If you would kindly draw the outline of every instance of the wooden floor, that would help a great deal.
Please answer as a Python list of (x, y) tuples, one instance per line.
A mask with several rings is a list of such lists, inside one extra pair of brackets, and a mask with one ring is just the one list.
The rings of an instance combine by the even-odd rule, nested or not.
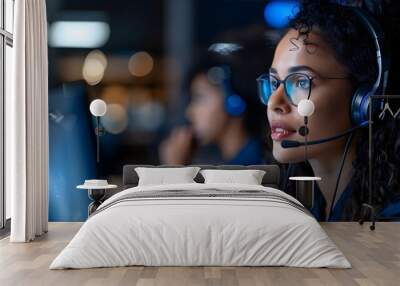
[(369, 230), (368, 225), (360, 226), (356, 223), (324, 223), (323, 227), (344, 253), (354, 267), (348, 270), (332, 269), (311, 269), (280, 267), (132, 267), (77, 270), (48, 270), (49, 264), (79, 229), (81, 223), (50, 223), (48, 234), (31, 243), (23, 244), (10, 244), (8, 238), (0, 240), (0, 286), (32, 285), (66, 285), (70, 286), (81, 285), (130, 285), (143, 286), (164, 285), (168, 286), (191, 285), (223, 285), (232, 286), (237, 285), (250, 286), (273, 285), (373, 285), (400, 285), (400, 223), (381, 222), (377, 224), (377, 228), (373, 233)]

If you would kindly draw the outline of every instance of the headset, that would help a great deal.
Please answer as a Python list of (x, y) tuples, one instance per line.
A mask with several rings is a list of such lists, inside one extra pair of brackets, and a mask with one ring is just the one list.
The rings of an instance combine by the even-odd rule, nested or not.
[(359, 125), (368, 120), (368, 113), (370, 107), (376, 115), (376, 112), (382, 108), (382, 101), (378, 101), (378, 100), (371, 104), (370, 96), (375, 95), (379, 92), (383, 95), (385, 94), (389, 75), (390, 61), (390, 57), (385, 49), (383, 32), (377, 22), (359, 7), (349, 7), (358, 17), (363, 23), (373, 38), (376, 50), (376, 57), (378, 69), (378, 74), (374, 84), (371, 87), (367, 85), (363, 84), (358, 87), (353, 96), (351, 106), (351, 117), (353, 125)]
[(223, 71), (223, 77), (222, 75), (221, 85), (223, 89), (224, 93), (224, 104), (225, 110), (230, 116), (234, 117), (238, 117), (242, 115), (246, 111), (247, 105), (244, 99), (237, 93), (236, 93), (232, 87), (231, 72), (231, 68), (227, 65), (216, 66)]

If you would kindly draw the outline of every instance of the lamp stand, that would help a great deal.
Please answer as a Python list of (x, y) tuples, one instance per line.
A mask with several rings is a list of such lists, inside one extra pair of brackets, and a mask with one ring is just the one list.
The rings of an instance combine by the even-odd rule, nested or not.
[(104, 128), (100, 127), (99, 116), (95, 116), (96, 120), (96, 126), (95, 130), (96, 138), (96, 146), (97, 148), (96, 153), (97, 163), (101, 162), (100, 161), (100, 136), (104, 135)]
[(96, 152), (97, 163), (101, 162), (100, 161), (100, 151), (99, 153), (100, 146), (99, 129), (99, 118), (100, 117), (96, 116), (96, 138), (97, 154)]
[(366, 203), (363, 203), (361, 207), (361, 219), (359, 220), (359, 224), (362, 225), (363, 225), (364, 221), (365, 221), (369, 218), (371, 221), (370, 230), (375, 230), (376, 217), (375, 208), (375, 207), (370, 204)]
[(369, 194), (368, 203), (363, 203), (361, 207), (361, 217), (359, 221), (360, 226), (361, 225), (369, 218), (371, 221), (370, 230), (375, 230), (376, 214), (375, 208), (372, 203), (373, 190), (372, 181), (372, 123), (373, 125), (372, 116), (372, 98), (370, 95), (369, 100), (369, 120), (368, 124), (369, 128), (369, 149), (368, 153), (369, 159), (369, 173), (368, 192)]

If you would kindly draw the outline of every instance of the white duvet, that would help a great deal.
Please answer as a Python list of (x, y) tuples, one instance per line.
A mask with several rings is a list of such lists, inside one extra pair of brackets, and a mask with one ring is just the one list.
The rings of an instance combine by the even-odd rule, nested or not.
[(101, 205), (99, 209), (104, 209), (88, 219), (72, 240), (50, 265), (50, 269), (106, 267), (135, 265), (156, 266), (278, 266), (351, 268), (350, 264), (313, 217), (288, 204), (254, 198), (237, 198), (233, 197), (219, 198), (210, 197), (158, 198), (116, 202), (120, 198), (134, 192), (177, 190), (203, 190), (207, 188), (215, 188), (219, 190), (260, 190), (281, 196), (298, 203), (295, 199), (276, 189), (251, 185), (213, 184), (194, 184), (188, 184), (135, 187), (116, 194)]

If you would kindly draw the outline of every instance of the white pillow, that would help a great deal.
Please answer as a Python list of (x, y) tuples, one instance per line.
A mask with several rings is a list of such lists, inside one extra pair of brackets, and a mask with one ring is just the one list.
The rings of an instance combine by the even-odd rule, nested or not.
[(221, 170), (207, 169), (200, 172), (204, 178), (206, 183), (227, 183), (242, 184), (257, 185), (261, 185), (263, 177), (266, 172), (261, 170)]
[(197, 167), (188, 167), (166, 168), (156, 168), (136, 167), (135, 170), (137, 172), (139, 179), (138, 186), (155, 185), (174, 184), (195, 183), (194, 179), (201, 168)]

